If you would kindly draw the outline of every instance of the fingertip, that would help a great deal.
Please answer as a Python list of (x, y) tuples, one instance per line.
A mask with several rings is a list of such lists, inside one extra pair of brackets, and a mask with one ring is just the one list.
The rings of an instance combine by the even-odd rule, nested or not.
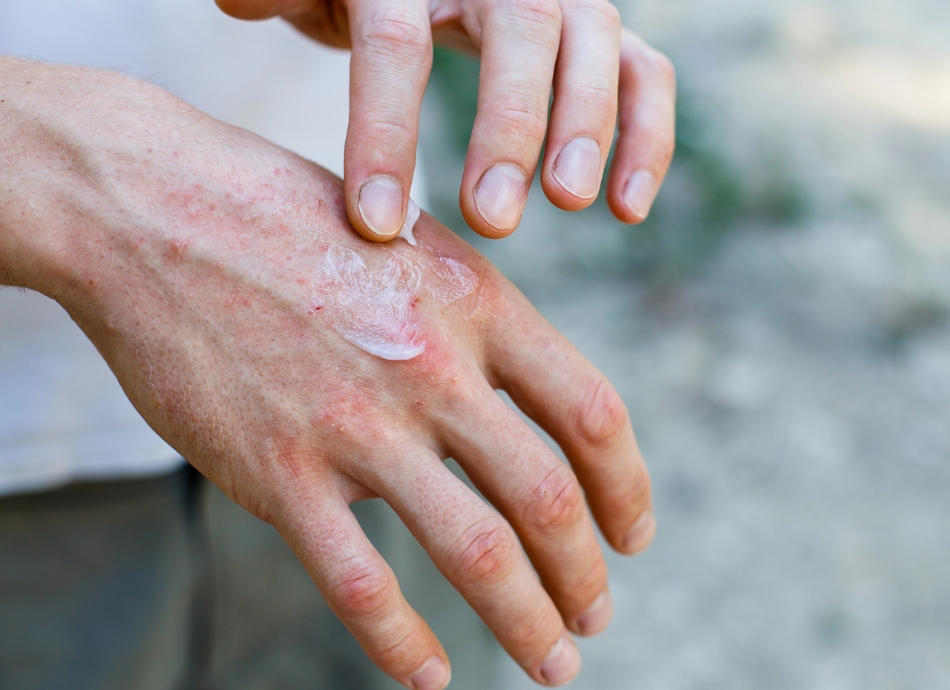
[(386, 242), (396, 237), (402, 229), (406, 213), (405, 194), (403, 186), (394, 178), (387, 176), (378, 176), (367, 180), (361, 187), (356, 201), (357, 219), (353, 224), (364, 238), (377, 242)]
[(644, 221), (649, 215), (658, 191), (658, 182), (656, 177), (650, 170), (642, 169), (636, 171), (628, 177), (622, 188), (619, 200), (612, 205), (614, 214), (619, 220), (631, 224), (638, 224)]
[(627, 531), (623, 537), (620, 550), (625, 554), (632, 555), (642, 552), (651, 544), (655, 536), (656, 526), (656, 520), (652, 510), (645, 510), (636, 521)]
[(472, 193), (473, 218), (466, 218), (476, 232), (486, 237), (494, 239), (505, 237), (514, 232), (520, 222), (526, 201), (530, 182), (528, 176), (521, 167), (511, 163), (498, 163), (485, 170)]
[(565, 633), (559, 638), (541, 664), (539, 670), (541, 683), (551, 686), (557, 686), (565, 684), (574, 678), (580, 670), (580, 652), (569, 634)]
[(451, 668), (447, 660), (435, 653), (409, 677), (409, 687), (415, 690), (442, 690), (447, 687), (451, 679)]
[(603, 169), (603, 148), (597, 140), (589, 136), (578, 136), (566, 143), (550, 167), (550, 173), (545, 178), (545, 194), (556, 207), (569, 211), (576, 211), (587, 207), (594, 202), (600, 189), (601, 178)]
[(594, 635), (602, 631), (608, 626), (613, 614), (613, 603), (609, 591), (605, 588), (581, 615), (577, 618), (573, 627), (576, 633), (585, 636)]

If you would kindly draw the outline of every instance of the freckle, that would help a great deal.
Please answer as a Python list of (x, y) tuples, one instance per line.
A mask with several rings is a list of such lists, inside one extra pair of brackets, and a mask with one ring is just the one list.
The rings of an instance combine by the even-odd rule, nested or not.
[(89, 283), (90, 286), (94, 286), (95, 284), (94, 280), (90, 280)]

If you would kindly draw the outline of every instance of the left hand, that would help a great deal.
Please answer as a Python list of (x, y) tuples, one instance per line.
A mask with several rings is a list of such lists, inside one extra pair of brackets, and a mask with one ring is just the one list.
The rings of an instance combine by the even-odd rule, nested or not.
[[(467, 222), (477, 233), (490, 238), (506, 237), (518, 226), (542, 146), (547, 142), (540, 181), (551, 203), (571, 212), (589, 206), (597, 196), (618, 119), (620, 134), (609, 181), (607, 202), (618, 220), (637, 224), (647, 216), (672, 158), (674, 140), (675, 73), (670, 60), (621, 25), (617, 10), (606, 0), (281, 0), (215, 0), (225, 13), (245, 20), (281, 16), (305, 34), (327, 45), (352, 49), (350, 120), (345, 149), (345, 199), (350, 222), (365, 238), (383, 242), (395, 237), (404, 221), (415, 164), (420, 108), (432, 64), (432, 40), (482, 55), (478, 110), (461, 184), (460, 207)], [(552, 89), (554, 93), (550, 124), (547, 116)]]

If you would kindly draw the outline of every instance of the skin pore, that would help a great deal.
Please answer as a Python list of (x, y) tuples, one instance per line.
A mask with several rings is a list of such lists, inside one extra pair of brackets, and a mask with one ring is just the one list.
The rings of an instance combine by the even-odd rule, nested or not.
[[(442, 688), (449, 680), (449, 660), (429, 626), (404, 600), (392, 571), (363, 533), (348, 505), (375, 496), (387, 501), (512, 657), (537, 681), (555, 686), (578, 672), (579, 656), (570, 634), (593, 634), (605, 628), (612, 612), (605, 564), (593, 522), (613, 548), (629, 555), (645, 548), (653, 536), (650, 484), (625, 408), (609, 382), (542, 318), (510, 283), (474, 249), (428, 215), (420, 217), (414, 232), (418, 247), (399, 241), (383, 247), (360, 238), (348, 222), (342, 181), (317, 166), (244, 131), (214, 120), (154, 86), (111, 73), (0, 58), (0, 283), (40, 291), (60, 303), (101, 352), (140, 414), (169, 444), (241, 506), (273, 525), (296, 552), (327, 601), (377, 665), (409, 688)], [(407, 359), (384, 359), (356, 346), (346, 328), (369, 328), (385, 346), (425, 347)], [(495, 392), (504, 388), (519, 407), (551, 434), (571, 464), (565, 464)], [(392, 313), (372, 311), (386, 290), (406, 296), (407, 328), (390, 329)], [(475, 494), (443, 465), (446, 457), (456, 458), (482, 495)]]

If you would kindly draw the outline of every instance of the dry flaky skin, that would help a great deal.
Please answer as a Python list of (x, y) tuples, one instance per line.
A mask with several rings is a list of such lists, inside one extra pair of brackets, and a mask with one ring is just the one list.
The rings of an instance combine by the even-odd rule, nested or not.
[[(610, 617), (605, 568), (587, 505), (612, 546), (630, 554), (645, 547), (652, 535), (649, 482), (624, 408), (610, 384), (543, 320), (508, 282), (468, 245), (427, 215), (417, 225), (418, 246), (381, 247), (361, 239), (348, 224), (340, 181), (325, 170), (242, 130), (219, 123), (156, 88), (112, 74), (0, 59), (0, 282), (39, 290), (61, 302), (103, 354), (136, 407), (156, 431), (239, 504), (273, 524), (294, 548), (330, 604), (378, 665), (404, 684), (439, 688), (448, 679), (445, 654), (432, 632), (403, 599), (391, 571), (361, 532), (347, 504), (372, 495), (385, 498), (513, 656), (535, 680), (559, 684), (577, 672), (577, 648), (561, 641), (565, 632), (596, 633)], [(405, 361), (388, 361), (358, 349), (338, 332), (349, 315), (323, 264), (335, 251), (380, 271), (394, 255), (414, 267), (395, 281), (418, 281), (410, 341), (425, 342), (424, 351)], [(576, 476), (494, 393), (504, 387), (518, 404), (553, 435), (571, 460)], [(439, 460), (452, 454), (505, 520), (447, 470)], [(540, 581), (517, 547), (520, 539)]]

